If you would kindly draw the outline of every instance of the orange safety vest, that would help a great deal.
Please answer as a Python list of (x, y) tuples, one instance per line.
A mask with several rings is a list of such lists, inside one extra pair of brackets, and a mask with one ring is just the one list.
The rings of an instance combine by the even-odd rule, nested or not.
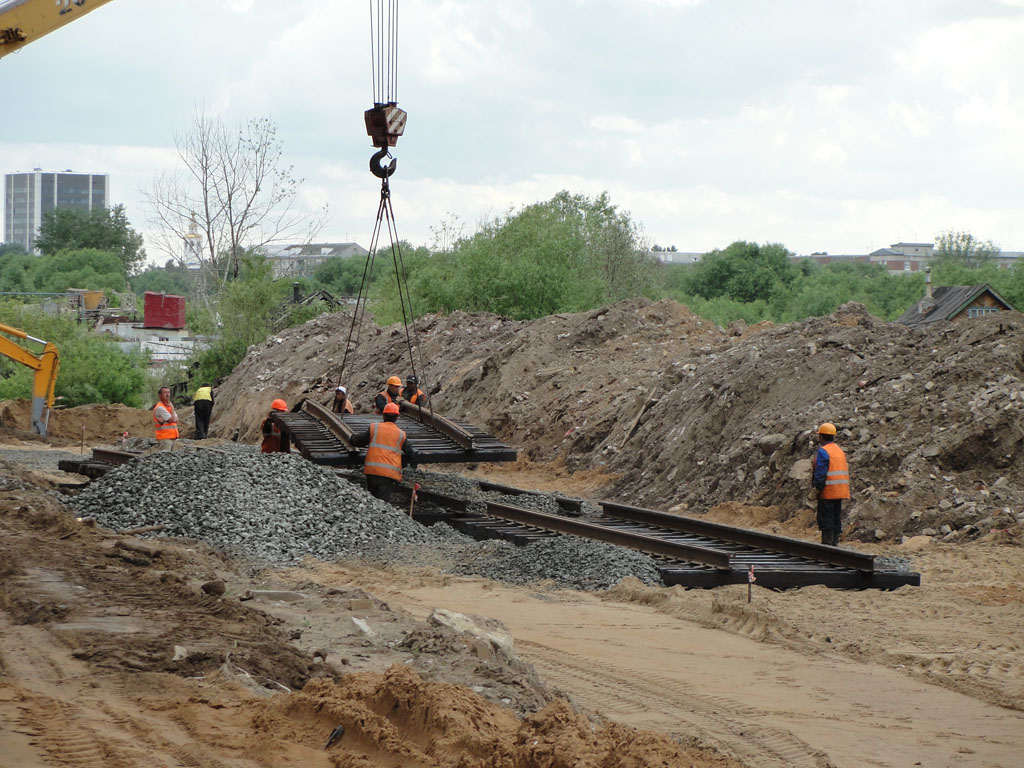
[(159, 400), (153, 409), (153, 415), (155, 426), (155, 436), (157, 440), (168, 439), (177, 439), (179, 435), (177, 424), (175, 420), (164, 422), (158, 421), (156, 415), (156, 408), (161, 406)]
[(364, 464), (364, 473), (368, 475), (376, 475), (390, 478), (398, 482), (402, 481), (402, 448), (406, 439), (406, 433), (392, 422), (374, 422), (369, 425), (370, 441)]
[(851, 499), (849, 469), (845, 455), (841, 448), (832, 441), (822, 446), (829, 456), (829, 464), (825, 487), (820, 494), (819, 498), (826, 499)]
[[(350, 414), (354, 414), (354, 408), (350, 400), (346, 396), (342, 408), (342, 412)], [(334, 406), (336, 408), (338, 398), (335, 395)]]
[[(378, 396), (382, 395), (385, 397), (386, 401), (385, 405), (391, 403), (395, 402), (394, 398), (390, 394), (387, 388), (386, 389), (378, 393)], [(378, 414), (382, 414), (382, 410), (379, 410), (376, 405), (376, 396), (374, 402), (374, 412)]]
[(416, 404), (420, 398), (424, 397), (424, 393), (418, 387), (415, 392), (412, 396), (406, 397), (405, 393), (408, 389), (403, 389), (401, 394), (408, 402), (412, 404)]

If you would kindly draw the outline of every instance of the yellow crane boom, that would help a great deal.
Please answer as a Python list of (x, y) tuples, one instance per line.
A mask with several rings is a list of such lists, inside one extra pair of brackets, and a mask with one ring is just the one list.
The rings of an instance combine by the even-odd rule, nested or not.
[(60, 360), (57, 347), (51, 343), (31, 336), (19, 329), (0, 323), (0, 332), (44, 345), (43, 353), (37, 354), (33, 353), (4, 336), (0, 336), (0, 353), (11, 359), (35, 370), (31, 411), (32, 427), (38, 434), (45, 436), (47, 431), (49, 412), (53, 405), (55, 385), (60, 365)]
[(0, 0), (0, 58), (19, 49), (25, 45), (103, 5), (111, 0)]

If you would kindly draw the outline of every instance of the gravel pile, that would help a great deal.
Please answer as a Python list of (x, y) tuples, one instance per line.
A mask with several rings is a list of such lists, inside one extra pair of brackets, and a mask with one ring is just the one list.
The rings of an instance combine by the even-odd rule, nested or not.
[[(93, 483), (69, 502), (77, 515), (94, 517), (103, 526), (117, 530), (165, 524), (159, 535), (198, 539), (225, 551), (266, 565), (291, 565), (310, 555), (325, 561), (348, 558), (431, 566), (462, 575), (477, 575), (520, 585), (548, 578), (560, 586), (578, 589), (607, 589), (629, 575), (651, 584), (661, 583), (653, 561), (645, 555), (571, 537), (553, 537), (521, 548), (499, 540), (479, 543), (442, 524), (424, 528), (402, 511), (371, 497), (363, 487), (338, 478), (334, 472), (293, 455), (188, 448), (168, 454), (153, 454), (122, 466)], [(409, 475), (427, 489), (476, 499), (474, 506), (485, 498), (553, 512), (559, 508), (551, 496), (502, 496), (480, 492), (476, 483), (456, 476), (418, 471)]]
[(398, 544), (425, 543), (432, 539), (430, 531), (352, 484), (340, 481), (333, 473), (292, 454), (262, 454), (208, 450), (182, 450), (167, 454), (151, 454), (108, 473), (70, 501), (78, 515), (95, 517), (101, 525), (117, 530), (161, 524), (166, 526), (161, 535), (199, 539), (228, 552), (268, 564), (291, 565), (309, 554), (326, 561), (344, 557), (383, 557)]

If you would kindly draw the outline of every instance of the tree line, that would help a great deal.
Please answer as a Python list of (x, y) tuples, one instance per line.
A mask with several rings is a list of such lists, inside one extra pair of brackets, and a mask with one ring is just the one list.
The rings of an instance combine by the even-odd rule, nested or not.
[[(853, 260), (822, 264), (796, 257), (782, 244), (738, 241), (707, 253), (694, 265), (664, 263), (657, 256), (676, 248), (648, 247), (640, 227), (604, 193), (592, 197), (563, 190), (548, 200), (508, 210), (480, 224), (470, 235), (452, 214), (435, 229), (430, 247), (400, 243), (382, 249), (372, 260), (337, 258), (322, 263), (313, 275), (298, 279), (303, 293), (324, 289), (340, 297), (364, 292), (377, 322), (389, 323), (430, 313), (487, 312), (516, 319), (532, 319), (555, 313), (583, 311), (625, 298), (673, 299), (724, 327), (735, 320), (789, 322), (830, 313), (847, 301), (860, 301), (875, 316), (892, 321), (924, 294), (923, 274), (890, 274), (883, 265)], [(188, 328), (211, 341), (179, 373), (196, 384), (226, 377), (252, 345), (285, 327), (305, 321), (328, 308), (323, 304), (290, 305), (293, 278), (275, 281), (263, 247), (275, 241), (310, 242), (323, 225), (326, 210), (314, 216), (296, 212), (294, 203), (301, 183), (283, 163), (283, 149), (272, 121), (257, 118), (232, 128), (200, 111), (177, 141), (180, 171), (160, 175), (146, 194), (151, 224), (161, 233), (156, 245), (169, 256), (163, 266), (148, 265), (142, 237), (129, 224), (122, 205), (83, 213), (62, 208), (45, 215), (37, 241), (40, 257), (11, 246), (0, 247), (0, 291), (44, 294), (79, 288), (105, 290), (115, 303), (117, 293), (154, 291), (186, 296)], [(144, 397), (146, 359), (140, 355), (119, 357), (115, 346), (93, 334), (84, 336), (65, 322), (38, 319), (10, 298), (0, 310), (0, 319), (68, 348), (57, 389), (67, 404), (94, 401), (137, 403)], [(1014, 305), (1024, 306), (1024, 267), (997, 269), (998, 246), (952, 229), (937, 236), (932, 278), (935, 285), (987, 283)], [(10, 396), (25, 374), (0, 360), (0, 397)]]

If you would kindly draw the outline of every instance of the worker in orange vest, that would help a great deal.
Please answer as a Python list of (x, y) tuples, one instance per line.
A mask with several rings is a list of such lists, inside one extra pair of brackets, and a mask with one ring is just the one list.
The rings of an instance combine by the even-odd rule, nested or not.
[(288, 438), (272, 420), (273, 412), (284, 412), (288, 410), (286, 402), (279, 398), (273, 401), (271, 405), (271, 411), (261, 424), (261, 432), (263, 436), (261, 447), (261, 453), (285, 452), (290, 454), (290, 442)]
[(369, 446), (364, 461), (364, 472), (369, 492), (374, 496), (386, 502), (390, 501), (395, 487), (402, 481), (402, 471), (403, 461), (407, 462), (411, 468), (415, 468), (415, 452), (407, 439), (406, 433), (396, 425), (400, 410), (396, 403), (388, 403), (383, 408), (383, 422), (372, 422), (365, 431), (353, 435), (351, 442), (356, 447)]
[(426, 406), (426, 395), (418, 387), (418, 380), (416, 374), (409, 374), (406, 379), (406, 386), (401, 390), (400, 397), (412, 404), (417, 404), (421, 406)]
[(386, 405), (390, 403), (395, 403), (400, 397), (400, 391), (402, 384), (400, 377), (396, 376), (390, 376), (386, 382), (386, 388), (380, 392), (375, 396), (374, 405), (375, 413), (382, 414)]
[(172, 451), (179, 436), (178, 423), (178, 418), (170, 397), (170, 389), (164, 385), (158, 389), (158, 400), (153, 409), (153, 416), (155, 424), (155, 435), (157, 443), (157, 450), (165, 452)]
[(849, 468), (845, 454), (835, 442), (837, 431), (833, 423), (827, 422), (820, 425), (818, 432), (820, 446), (817, 451), (813, 461), (813, 477), (812, 484), (817, 496), (817, 523), (821, 533), (821, 544), (838, 546), (842, 529), (841, 514), (842, 500), (851, 498)]

